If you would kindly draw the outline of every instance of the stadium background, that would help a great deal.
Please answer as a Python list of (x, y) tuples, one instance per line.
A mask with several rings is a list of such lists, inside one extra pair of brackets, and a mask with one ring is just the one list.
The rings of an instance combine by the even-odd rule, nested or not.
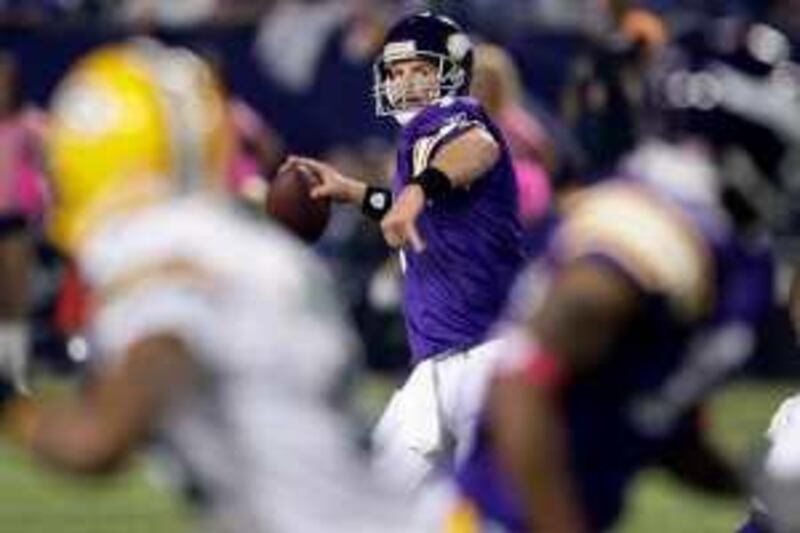
[[(0, 0), (0, 53), (17, 64), (17, 87), (0, 86), (0, 91), (17, 91), (24, 108), (44, 107), (55, 82), (74, 59), (97, 44), (145, 33), (188, 46), (215, 60), (233, 96), (247, 103), (265, 124), (261, 140), (270, 146), (257, 153), (261, 174), (268, 177), (284, 152), (315, 155), (378, 177), (384, 170), (393, 130), (374, 117), (371, 99), (371, 55), (385, 25), (403, 11), (431, 6), (457, 17), (466, 26), (509, 52), (520, 70), (526, 109), (542, 126), (555, 154), (551, 180), (596, 179), (630, 139), (619, 138), (619, 121), (635, 112), (624, 99), (611, 98), (599, 109), (586, 104), (580, 87), (597, 86), (614, 96), (631, 56), (618, 45), (614, 11), (634, 4), (654, 10), (676, 32), (721, 15), (742, 17), (762, 13), (767, 1), (690, 1), (616, 2), (521, 0), (477, 0), (430, 2), (339, 0), (309, 2), (225, 1), (175, 1), (173, 9), (162, 9), (167, 2), (40, 1)], [(179, 503), (155, 482), (142, 464), (110, 483), (88, 483), (51, 476), (28, 464), (18, 453), (0, 443), (0, 532), (179, 532), (185, 527)], [(364, 409), (368, 416), (380, 408), (393, 380), (401, 376), (406, 354), (394, 285), (396, 277), (378, 232), (346, 211), (337, 211), (328, 232), (316, 249), (330, 261), (364, 339), (369, 363), (375, 376), (364, 396)], [(758, 353), (739, 380), (720, 394), (708, 418), (716, 436), (729, 452), (744, 462), (753, 453), (769, 417), (782, 398), (797, 389), (800, 362), (780, 300), (762, 326)], [(636, 487), (637, 495), (620, 531), (729, 532), (744, 514), (745, 502), (722, 502), (690, 493), (657, 474), (647, 474)], [(53, 296), (64, 267), (44, 248), (37, 284), (37, 349), (58, 371), (72, 367), (63, 344), (63, 331), (52, 331)], [(55, 394), (71, 380), (61, 377), (44, 385)], [(775, 293), (786, 293), (785, 275), (778, 274)], [(800, 23), (790, 36), (800, 43)], [(577, 107), (568, 108), (569, 97), (577, 95)], [(800, 13), (795, 1), (789, 12)]]

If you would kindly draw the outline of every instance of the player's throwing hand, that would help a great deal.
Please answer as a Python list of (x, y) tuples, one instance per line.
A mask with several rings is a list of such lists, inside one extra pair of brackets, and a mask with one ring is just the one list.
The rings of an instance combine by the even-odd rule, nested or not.
[(419, 185), (414, 184), (405, 187), (392, 207), (381, 222), (381, 228), (386, 242), (391, 246), (397, 248), (410, 244), (413, 250), (418, 253), (424, 251), (425, 245), (416, 226), (416, 220), (425, 207), (425, 194)]
[(290, 170), (299, 170), (317, 177), (317, 183), (310, 188), (310, 197), (316, 199), (329, 198), (333, 201), (358, 204), (362, 202), (366, 189), (366, 185), (354, 179), (345, 176), (329, 165), (318, 160), (296, 156), (290, 156), (279, 171)]

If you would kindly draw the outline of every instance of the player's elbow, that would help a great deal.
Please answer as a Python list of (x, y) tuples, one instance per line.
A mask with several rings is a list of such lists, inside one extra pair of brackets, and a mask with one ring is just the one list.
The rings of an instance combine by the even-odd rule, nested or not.
[(71, 435), (62, 434), (60, 438), (49, 438), (45, 433), (34, 445), (34, 451), (44, 463), (48, 463), (58, 469), (85, 475), (100, 475), (113, 472), (121, 468), (125, 463), (130, 454), (131, 447), (122, 439), (116, 438), (112, 435), (95, 428), (84, 427), (76, 427)]
[(86, 451), (78, 456), (74, 469), (81, 473), (89, 475), (98, 475), (107, 474), (119, 470), (126, 462), (129, 456), (129, 451), (128, 447), (116, 445), (105, 444), (101, 444), (91, 448), (87, 448)]
[(99, 476), (109, 474), (118, 471), (125, 463), (126, 455), (109, 453), (105, 454), (91, 453), (87, 454), (74, 456), (71, 465), (67, 468), (75, 473), (92, 476)]

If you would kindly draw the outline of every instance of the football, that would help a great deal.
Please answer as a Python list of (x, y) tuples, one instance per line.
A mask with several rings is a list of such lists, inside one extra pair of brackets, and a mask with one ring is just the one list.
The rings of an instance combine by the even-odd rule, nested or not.
[(322, 235), (330, 217), (330, 199), (311, 199), (310, 190), (317, 179), (310, 171), (293, 168), (280, 171), (272, 178), (266, 197), (265, 210), (267, 214), (301, 239), (308, 243), (316, 242)]

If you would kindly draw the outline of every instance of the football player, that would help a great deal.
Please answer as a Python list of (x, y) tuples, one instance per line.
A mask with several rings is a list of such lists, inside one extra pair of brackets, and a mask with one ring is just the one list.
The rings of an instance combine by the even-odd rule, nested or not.
[(485, 419), (457, 479), (476, 523), (493, 523), (505, 531), (602, 531), (611, 527), (623, 509), (626, 489), (635, 474), (646, 466), (665, 466), (693, 485), (719, 494), (740, 495), (739, 474), (715, 452), (703, 435), (700, 411), (707, 395), (746, 359), (754, 341), (753, 327), (770, 303), (772, 280), (768, 246), (758, 228), (761, 214), (774, 219), (774, 204), (762, 213), (754, 195), (788, 183), (768, 170), (789, 170), (763, 157), (770, 144), (784, 141), (780, 126), (793, 126), (773, 109), (755, 108), (747, 98), (761, 93), (777, 100), (769, 105), (791, 103), (769, 75), (770, 68), (744, 50), (717, 52), (710, 44), (738, 42), (751, 46), (766, 35), (756, 27), (757, 34), (730, 35), (726, 42), (712, 36), (675, 47), (654, 73), (654, 88), (669, 91), (652, 95), (661, 101), (661, 135), (640, 145), (628, 158), (617, 176), (569, 199), (545, 256), (524, 275), (512, 299), (514, 305), (503, 357), (487, 393)]
[(474, 98), (468, 98), (474, 47), (462, 29), (448, 18), (424, 12), (402, 19), (389, 32), (374, 67), (376, 112), (380, 116), (392, 116), (402, 127), (391, 190), (367, 186), (361, 181), (343, 175), (324, 163), (300, 157), (290, 158), (286, 165), (306, 167), (318, 175), (320, 182), (311, 195), (359, 205), (367, 216), (379, 221), (387, 244), (399, 249), (404, 276), (403, 304), (414, 369), (401, 390), (393, 397), (377, 427), (375, 437), (379, 466), (410, 490), (431, 477), (437, 468), (464, 454), (461, 445), (472, 426), (477, 408), (476, 398), (491, 357), (489, 326), (496, 320), (523, 259), (520, 223), (516, 215), (517, 191), (510, 155), (500, 132)]
[(299, 243), (269, 223), (262, 225), (238, 213), (220, 192), (229, 152), (225, 105), (216, 81), (204, 62), (186, 50), (168, 48), (149, 40), (99, 48), (77, 63), (54, 94), (49, 152), (56, 202), (49, 222), (53, 240), (76, 260), (91, 293), (90, 339), (92, 371), (87, 389), (69, 404), (50, 406), (31, 401), (18, 401), (8, 415), (17, 438), (40, 460), (58, 469), (99, 474), (116, 468), (151, 436), (167, 451), (211, 531), (346, 532), (413, 531), (408, 506), (377, 482), (360, 454), (342, 400), (342, 376), (355, 347), (323, 269)]

